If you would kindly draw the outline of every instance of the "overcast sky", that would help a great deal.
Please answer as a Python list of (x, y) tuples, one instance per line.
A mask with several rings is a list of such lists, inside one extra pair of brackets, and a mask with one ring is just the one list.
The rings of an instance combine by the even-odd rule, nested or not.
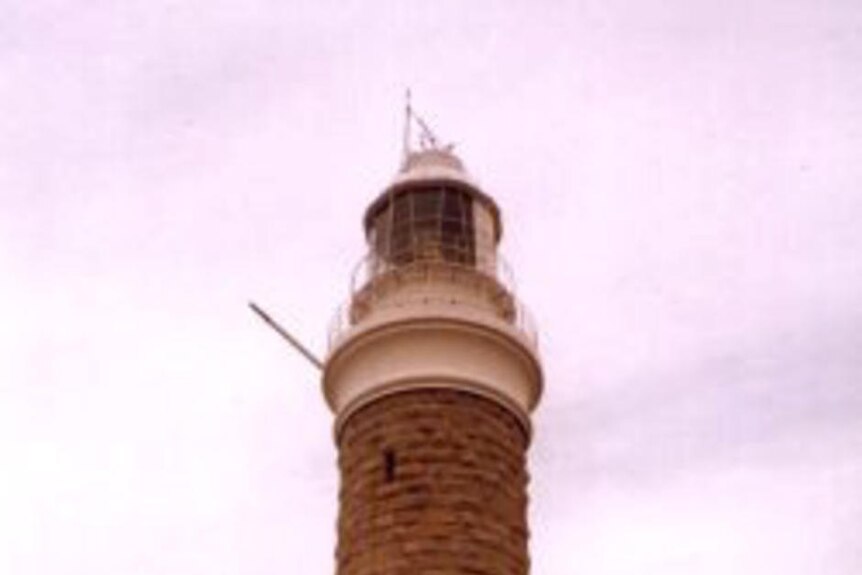
[(246, 309), (253, 298), (322, 355), (331, 314), (347, 296), (350, 272), (364, 252), (361, 213), (393, 175), (399, 161), (403, 90), (412, 86), (415, 105), (503, 208), (503, 249), (540, 327), (547, 384), (531, 452), (531, 549), (534, 575), (857, 574), (862, 571), (862, 5), (858, 0), (584, 0), (580, 2), (342, 2), (263, 0), (0, 1), (0, 573), (15, 575), (277, 575), (333, 572), (337, 479), (331, 423), (315, 371)]

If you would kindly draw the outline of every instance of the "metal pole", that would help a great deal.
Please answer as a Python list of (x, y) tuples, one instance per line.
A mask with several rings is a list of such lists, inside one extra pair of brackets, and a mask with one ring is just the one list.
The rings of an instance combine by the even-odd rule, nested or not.
[(405, 95), (405, 113), (403, 139), (403, 154), (402, 161), (405, 167), (410, 153), (410, 142), (412, 118), (411, 97), (411, 90), (408, 88)]
[(323, 363), (311, 352), (274, 320), (264, 311), (253, 302), (249, 302), (249, 306), (258, 316), (278, 333), (319, 370), (323, 370)]

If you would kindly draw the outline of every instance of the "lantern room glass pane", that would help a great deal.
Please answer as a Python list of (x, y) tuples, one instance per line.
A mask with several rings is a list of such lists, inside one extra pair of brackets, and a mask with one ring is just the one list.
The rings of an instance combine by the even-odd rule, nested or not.
[(450, 189), (445, 192), (441, 224), (442, 231), (442, 243), (444, 254), (444, 259), (458, 263), (468, 264), (472, 265), (475, 261), (474, 238), (472, 220), (472, 200), (465, 192)]
[(393, 223), (391, 233), (391, 247), (390, 256), (393, 263), (398, 264), (408, 263), (413, 260), (412, 253), (412, 226), (410, 204), (410, 198), (406, 193), (395, 197)]
[(412, 204), (414, 244), (416, 259), (431, 261), (442, 259), (440, 247), (440, 207), (442, 190), (436, 189), (424, 189), (410, 194)]
[(376, 253), (384, 258), (388, 258), (390, 247), (390, 223), (389, 210), (385, 210), (379, 214), (375, 222), (374, 229), (374, 235), (369, 240)]
[(369, 241), (379, 260), (396, 266), (408, 264), (415, 261), (443, 261), (472, 266), (476, 266), (476, 243), (472, 196), (464, 191), (441, 186), (437, 187), (415, 188), (397, 193), (377, 215), (373, 231), (369, 236)]
[(413, 202), (413, 212), (415, 221), (420, 222), (439, 220), (439, 216), (441, 197), (443, 190), (439, 189), (429, 189), (427, 190), (420, 190), (414, 193), (410, 194)]

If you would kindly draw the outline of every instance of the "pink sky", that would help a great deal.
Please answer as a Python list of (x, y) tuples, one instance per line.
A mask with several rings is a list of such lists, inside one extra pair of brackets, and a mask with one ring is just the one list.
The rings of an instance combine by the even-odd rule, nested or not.
[(0, 2), (0, 573), (12, 575), (257, 575), (332, 572), (337, 488), (332, 427), (315, 372), (247, 310), (246, 301), (254, 298), (322, 354), (327, 324), (346, 295), (351, 268), (362, 257), (361, 214), (398, 167), (403, 89), (411, 85), (418, 108), (502, 207), (506, 227), (502, 249), (540, 326), (547, 382), (531, 456), (532, 573), (544, 575), (856, 574), (862, 571), (862, 121), (862, 4), (854, 1), (586, 0), (572, 3), (434, 2), (132, 1), (104, 4), (68, 1)]

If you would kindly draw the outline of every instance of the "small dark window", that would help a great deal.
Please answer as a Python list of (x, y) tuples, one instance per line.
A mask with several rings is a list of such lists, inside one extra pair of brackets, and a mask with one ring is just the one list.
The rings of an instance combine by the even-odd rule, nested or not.
[(384, 475), (386, 482), (391, 482), (395, 480), (396, 460), (394, 450), (388, 449), (383, 452), (384, 466)]

